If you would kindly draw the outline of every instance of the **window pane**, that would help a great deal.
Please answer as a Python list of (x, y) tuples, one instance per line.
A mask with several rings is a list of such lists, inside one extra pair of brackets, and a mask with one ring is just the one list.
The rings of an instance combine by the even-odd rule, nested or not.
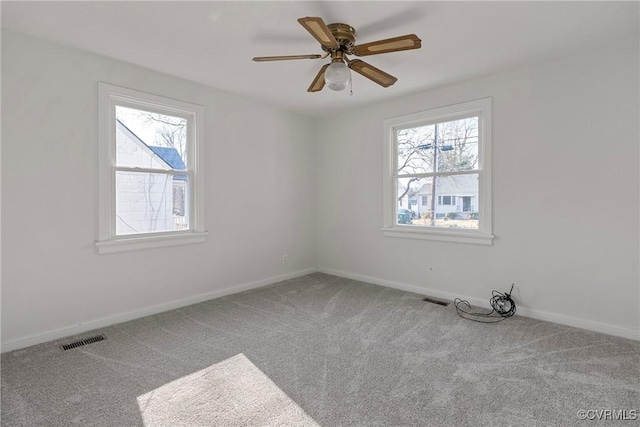
[(396, 131), (397, 149), (397, 171), (399, 175), (429, 173), (434, 171), (434, 143), (435, 129), (434, 125), (411, 128), (400, 129)]
[(397, 211), (396, 224), (407, 224), (411, 225), (430, 209), (431, 191), (431, 178), (399, 178), (397, 181), (397, 198), (396, 202), (397, 206)]
[[(398, 224), (428, 227), (478, 229), (478, 194), (478, 174), (466, 174), (464, 175), (440, 176), (420, 179), (414, 178), (400, 178), (396, 181), (398, 186), (397, 199), (397, 214), (396, 223)], [(415, 200), (415, 205), (409, 202)]]
[(447, 122), (439, 123), (436, 125), (438, 138), (437, 143), (437, 156), (438, 172), (475, 170), (478, 169), (478, 117), (473, 117)]
[(189, 229), (188, 214), (188, 184), (186, 175), (153, 174), (140, 172), (125, 172), (117, 171), (116, 176), (116, 235), (126, 235), (142, 233), (162, 232)]
[(116, 106), (116, 166), (186, 170), (186, 140), (187, 120), (183, 118), (159, 114), (120, 106)]

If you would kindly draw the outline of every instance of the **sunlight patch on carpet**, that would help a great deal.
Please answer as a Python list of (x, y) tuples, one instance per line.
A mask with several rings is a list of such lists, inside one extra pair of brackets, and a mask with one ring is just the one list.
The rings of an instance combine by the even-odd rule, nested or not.
[(312, 418), (244, 355), (240, 354), (169, 383), (136, 398), (145, 427), (212, 426), (276, 426), (287, 425), (321, 427)]

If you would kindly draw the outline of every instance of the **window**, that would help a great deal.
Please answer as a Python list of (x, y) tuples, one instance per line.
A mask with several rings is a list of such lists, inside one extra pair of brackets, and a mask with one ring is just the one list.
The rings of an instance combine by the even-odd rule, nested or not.
[[(493, 237), (491, 230), (491, 179), (490, 175), (491, 145), (491, 97), (479, 100), (458, 104), (385, 120), (384, 183), (384, 214), (383, 235), (391, 237), (403, 237), (491, 245)], [(409, 222), (399, 207), (410, 199), (421, 199), (416, 217)]]
[(438, 198), (438, 205), (455, 205), (455, 196), (443, 196), (439, 195)]
[(99, 240), (96, 244), (100, 253), (107, 253), (199, 242), (203, 241), (206, 234), (204, 230), (203, 171), (201, 166), (203, 154), (203, 108), (200, 106), (102, 83), (99, 83)]

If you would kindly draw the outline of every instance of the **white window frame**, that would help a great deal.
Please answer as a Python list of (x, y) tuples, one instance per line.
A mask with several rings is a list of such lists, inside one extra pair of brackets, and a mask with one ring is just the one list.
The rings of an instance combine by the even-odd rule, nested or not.
[[(98, 87), (98, 160), (99, 180), (98, 197), (99, 201), (98, 240), (95, 244), (101, 254), (204, 242), (206, 234), (204, 220), (204, 116), (204, 108), (199, 105), (99, 82)], [(190, 229), (152, 233), (143, 233), (128, 235), (116, 235), (116, 188), (115, 184), (116, 160), (116, 106), (120, 106), (185, 118), (187, 122), (187, 171), (180, 173), (189, 175), (189, 219)]]
[[(494, 237), (492, 233), (491, 160), (491, 121), (492, 99), (489, 97), (481, 99), (386, 119), (383, 123), (384, 131), (383, 174), (383, 225), (381, 229), (383, 236), (485, 245), (491, 245)], [(479, 193), (478, 197), (479, 209), (479, 224), (478, 229), (455, 229), (436, 227), (425, 227), (401, 224), (397, 224), (397, 209), (396, 205), (397, 191), (397, 148), (396, 140), (397, 130), (402, 128), (424, 126), (442, 122), (466, 118), (478, 116), (479, 147), (478, 158)]]

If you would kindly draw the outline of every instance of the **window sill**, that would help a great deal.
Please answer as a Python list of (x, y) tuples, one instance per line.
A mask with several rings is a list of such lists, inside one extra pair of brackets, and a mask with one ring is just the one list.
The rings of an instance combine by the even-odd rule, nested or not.
[(473, 230), (459, 231), (453, 231), (445, 229), (427, 229), (425, 228), (417, 229), (413, 227), (388, 227), (380, 229), (384, 237), (390, 237), (427, 240), (446, 242), (483, 245), (492, 245), (494, 235), (488, 234)]
[(190, 232), (186, 233), (154, 236), (132, 237), (124, 237), (116, 239), (96, 242), (99, 254), (105, 254), (157, 248), (191, 244), (204, 242), (208, 232)]

